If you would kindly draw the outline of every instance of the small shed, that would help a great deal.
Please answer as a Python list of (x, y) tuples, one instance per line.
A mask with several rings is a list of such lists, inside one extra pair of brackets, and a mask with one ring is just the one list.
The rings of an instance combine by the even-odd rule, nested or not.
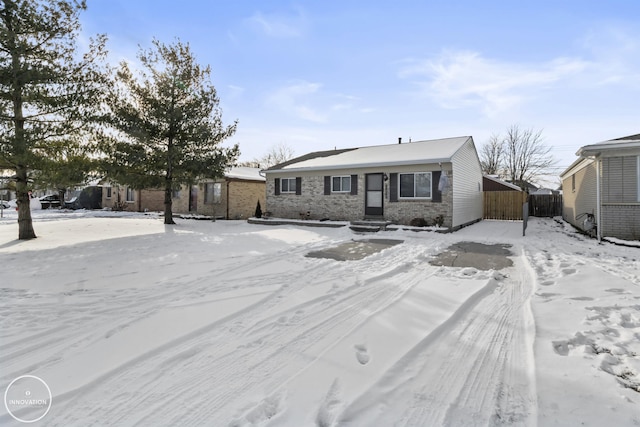
[(490, 175), (483, 175), (483, 219), (511, 220), (523, 220), (523, 204), (527, 199), (527, 194), (518, 186)]

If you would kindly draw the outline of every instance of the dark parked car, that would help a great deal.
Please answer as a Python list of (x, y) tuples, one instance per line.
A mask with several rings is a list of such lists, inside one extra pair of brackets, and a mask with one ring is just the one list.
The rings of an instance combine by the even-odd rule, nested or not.
[(59, 208), (61, 205), (60, 200), (58, 195), (46, 195), (48, 196), (44, 196), (39, 199), (41, 203), (42, 209), (55, 208)]

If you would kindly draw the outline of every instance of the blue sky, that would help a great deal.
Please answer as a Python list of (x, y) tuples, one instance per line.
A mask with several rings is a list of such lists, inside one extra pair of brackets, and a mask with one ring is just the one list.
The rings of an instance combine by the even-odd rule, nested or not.
[(492, 133), (501, 133), (511, 124), (542, 129), (546, 144), (552, 146), (559, 172), (573, 161), (580, 146), (640, 132), (640, 0), (526, 1), (322, 1), (88, 0), (88, 10), (81, 15), (84, 37), (106, 32), (111, 62), (134, 60), (139, 46), (149, 48), (154, 37), (168, 44), (177, 38), (190, 44), (199, 62), (212, 67), (212, 81), (218, 92), (225, 122), (239, 121), (237, 133), (228, 142), (240, 144), (242, 161), (259, 157), (275, 144), (286, 143), (299, 155), (318, 150), (395, 143), (400, 136), (406, 141), (472, 135), (479, 150)]

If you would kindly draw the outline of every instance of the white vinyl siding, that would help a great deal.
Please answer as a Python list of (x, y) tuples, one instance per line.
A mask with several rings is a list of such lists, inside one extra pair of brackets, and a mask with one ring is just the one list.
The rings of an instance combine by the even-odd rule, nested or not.
[(452, 158), (453, 173), (452, 180), (453, 214), (452, 227), (456, 227), (481, 219), (483, 215), (482, 173), (477, 153), (473, 144), (473, 140), (470, 137), (465, 144), (458, 150)]
[(602, 203), (637, 203), (640, 199), (640, 182), (639, 173), (638, 156), (620, 156), (616, 157), (606, 157), (602, 159)]

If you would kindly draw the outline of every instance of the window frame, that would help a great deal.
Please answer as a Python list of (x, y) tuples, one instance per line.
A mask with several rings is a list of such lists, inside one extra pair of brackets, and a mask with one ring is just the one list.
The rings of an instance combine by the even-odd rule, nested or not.
[(135, 202), (135, 193), (133, 188), (131, 187), (127, 187), (125, 191), (125, 200), (127, 203), (131, 203)]
[[(431, 171), (428, 172), (399, 172), (397, 181), (398, 191), (398, 200), (433, 200), (433, 175)], [(415, 178), (419, 175), (426, 175), (429, 177), (428, 196), (417, 196), (417, 184), (418, 180)], [(403, 196), (402, 187), (402, 175), (413, 175), (413, 196)]]
[[(338, 175), (334, 176), (331, 176), (331, 193), (351, 193), (351, 175)], [(339, 179), (340, 189), (336, 189), (334, 185), (335, 184), (334, 180)], [(345, 179), (349, 181), (345, 189)]]
[[(280, 193), (283, 194), (296, 194), (297, 187), (296, 186), (296, 179), (295, 177), (293, 178), (281, 178), (280, 181)], [(284, 183), (287, 182), (287, 190), (284, 189)], [(292, 185), (291, 186), (291, 181), (293, 181), (293, 189), (291, 189)]]
[(214, 182), (213, 185), (213, 204), (220, 204), (222, 200), (222, 183), (220, 182)]
[(106, 198), (109, 199), (112, 197), (112, 188), (113, 187), (109, 186), (107, 187), (106, 188)]
[(204, 203), (208, 205), (213, 204), (221, 204), (222, 188), (222, 183), (218, 182), (206, 182), (204, 185), (204, 199), (205, 197)]

